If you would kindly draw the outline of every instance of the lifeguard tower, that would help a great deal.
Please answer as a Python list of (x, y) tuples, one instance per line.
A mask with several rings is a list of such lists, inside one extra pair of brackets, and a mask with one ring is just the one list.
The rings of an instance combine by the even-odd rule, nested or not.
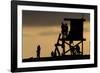
[[(66, 55), (66, 53), (70, 52), (70, 55), (83, 55), (83, 41), (87, 41), (85, 40), (87, 39), (83, 38), (83, 27), (85, 19), (82, 18), (78, 19), (68, 18), (64, 18), (64, 21), (68, 22), (66, 21), (70, 22), (70, 31), (66, 30), (68, 29), (68, 27), (64, 27), (63, 29), (63, 25), (61, 25), (61, 29), (62, 29), (61, 33), (59, 33), (59, 36), (56, 44), (55, 45), (55, 50), (51, 52), (51, 54), (53, 57), (56, 56), (62, 56)], [(64, 52), (60, 52), (59, 49), (59, 47), (61, 47), (60, 50), (62, 47), (62, 51)], [(77, 43), (73, 44), (74, 41), (79, 41)], [(66, 45), (69, 46), (69, 50), (68, 47), (66, 51)], [(81, 46), (78, 45), (82, 44), (81, 45)], [(65, 30), (65, 34), (64, 32)], [(80, 49), (81, 47), (81, 51)]]

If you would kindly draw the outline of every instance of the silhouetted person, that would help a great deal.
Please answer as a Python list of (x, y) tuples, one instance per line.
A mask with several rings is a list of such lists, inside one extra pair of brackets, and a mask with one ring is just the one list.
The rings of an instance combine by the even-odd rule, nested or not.
[(70, 49), (71, 55), (75, 55), (75, 47), (71, 46)]
[(51, 55), (52, 57), (56, 57), (57, 55), (56, 51), (53, 52), (52, 50)]
[(54, 52), (52, 50), (51, 55), (51, 57), (54, 57)]
[(80, 49), (79, 45), (76, 45), (76, 48), (77, 54), (80, 54)]
[(73, 41), (70, 41), (70, 49), (71, 55), (75, 55), (75, 49)]
[(63, 23), (62, 21), (61, 25), (62, 23), (61, 28), (61, 32), (63, 36), (63, 38), (66, 38), (67, 36), (68, 31), (68, 27), (67, 23)]
[(61, 27), (62, 39), (62, 47), (63, 49), (62, 56), (65, 55), (65, 39), (67, 38), (68, 28), (67, 24), (66, 23), (62, 23)]
[(41, 49), (39, 44), (37, 47), (37, 58), (40, 58), (40, 51)]

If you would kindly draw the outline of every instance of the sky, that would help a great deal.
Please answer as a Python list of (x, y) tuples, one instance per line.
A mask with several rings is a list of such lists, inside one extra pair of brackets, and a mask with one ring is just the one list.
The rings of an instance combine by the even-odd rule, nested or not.
[(42, 11), (29, 11), (23, 10), (23, 26), (53, 26), (60, 25), (59, 22), (60, 24), (62, 20), (63, 21), (64, 18), (82, 18), (84, 15), (84, 17), (88, 22), (89, 20), (89, 14), (79, 13), (74, 13), (60, 12), (48, 12), (44, 11), (46, 12)]
[[(86, 38), (86, 41), (84, 43), (85, 47), (84, 45), (84, 50), (83, 54), (89, 54), (89, 50), (90, 50), (89, 46), (90, 32), (90, 15), (85, 13), (75, 13), (59, 12), (51, 12), (35, 11), (29, 11), (23, 10), (22, 14), (22, 18), (23, 32), (23, 58), (36, 57), (36, 50), (38, 45), (40, 45), (42, 49), (41, 50), (41, 57), (50, 57), (51, 53), (51, 51), (55, 49), (54, 45), (57, 41), (58, 36), (61, 31), (61, 22), (64, 22), (64, 20), (62, 19), (67, 18), (77, 18), (75, 19), (82, 18), (84, 15), (84, 17), (86, 20), (84, 23), (83, 30), (84, 28), (84, 33), (83, 31), (84, 36), (82, 37)], [(62, 51), (62, 48), (61, 48), (58, 50)]]

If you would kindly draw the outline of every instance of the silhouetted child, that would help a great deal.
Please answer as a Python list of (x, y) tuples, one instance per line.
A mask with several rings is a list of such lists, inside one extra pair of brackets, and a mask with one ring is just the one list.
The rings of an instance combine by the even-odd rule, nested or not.
[(37, 52), (36, 50), (37, 54), (37, 58), (40, 58), (40, 51), (41, 49), (39, 44), (37, 47)]

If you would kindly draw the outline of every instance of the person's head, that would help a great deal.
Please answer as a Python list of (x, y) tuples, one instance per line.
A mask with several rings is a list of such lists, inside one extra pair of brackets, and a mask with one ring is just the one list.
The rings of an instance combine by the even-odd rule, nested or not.
[(67, 23), (64, 24), (67, 26)]
[(40, 47), (40, 45), (37, 46)]
[(62, 21), (61, 24), (64, 24)]
[(37, 48), (40, 49), (40, 45), (38, 45)]

